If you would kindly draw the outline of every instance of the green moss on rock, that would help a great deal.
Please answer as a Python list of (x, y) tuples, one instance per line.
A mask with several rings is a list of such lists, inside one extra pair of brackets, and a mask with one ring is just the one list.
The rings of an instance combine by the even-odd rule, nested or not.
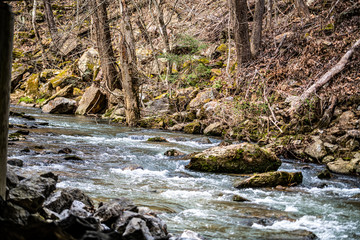
[(255, 188), (270, 187), (283, 186), (285, 187), (298, 185), (298, 184), (302, 183), (303, 176), (301, 172), (287, 172), (280, 171), (276, 172), (269, 172), (260, 174), (256, 174), (253, 176), (244, 180), (240, 180), (235, 182), (234, 187), (237, 188)]

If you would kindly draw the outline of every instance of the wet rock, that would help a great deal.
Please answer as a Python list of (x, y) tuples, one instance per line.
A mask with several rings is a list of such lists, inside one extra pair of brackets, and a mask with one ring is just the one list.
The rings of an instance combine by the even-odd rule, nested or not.
[(94, 114), (102, 112), (106, 107), (106, 95), (101, 92), (100, 88), (99, 88), (94, 85), (91, 86), (91, 87), (86, 90), (83, 96), (80, 101), (79, 105), (76, 111), (76, 114), (82, 115), (89, 114)]
[(232, 199), (233, 201), (238, 202), (246, 202), (251, 201), (239, 195), (234, 195)]
[(55, 179), (51, 178), (47, 178), (43, 177), (33, 176), (34, 177), (27, 178), (20, 181), (19, 185), (24, 185), (29, 187), (32, 189), (36, 190), (42, 194), (45, 198), (49, 197), (52, 192), (56, 189), (56, 185), (57, 181)]
[(281, 239), (284, 240), (318, 240), (319, 238), (313, 233), (309, 231), (303, 230), (294, 230), (290, 232), (275, 232), (270, 235), (266, 237), (266, 239), (277, 240)]
[(58, 180), (58, 176), (51, 172), (47, 172), (40, 175), (40, 177), (46, 178), (50, 178), (56, 181), (57, 183)]
[(161, 137), (154, 137), (147, 139), (147, 142), (168, 142), (165, 138)]
[(75, 155), (68, 155), (63, 158), (66, 160), (81, 161), (83, 161), (83, 159)]
[(70, 208), (69, 213), (72, 215), (84, 218), (90, 217), (91, 215), (91, 213), (87, 211), (87, 206), (83, 203), (77, 200), (74, 200)]
[(31, 151), (29, 147), (26, 147), (21, 150), (19, 151), (22, 153), (29, 153)]
[(100, 229), (100, 225), (97, 219), (93, 218), (94, 217), (83, 218), (72, 215), (70, 215), (70, 216), (58, 222), (58, 226), (66, 232), (76, 239), (80, 239), (87, 231), (97, 231)]
[(195, 141), (201, 144), (211, 144), (212, 143), (210, 139), (207, 137), (204, 137), (200, 138), (194, 139)]
[(131, 218), (131, 219), (127, 225), (123, 234), (123, 238), (127, 240), (137, 239), (138, 240), (148, 240), (153, 239), (164, 240), (169, 239), (169, 238), (166, 225), (158, 218), (152, 216), (144, 215), (140, 217), (135, 217)]
[(68, 154), (72, 153), (72, 150), (69, 148), (64, 148), (60, 150), (57, 152), (60, 154)]
[(42, 107), (42, 111), (46, 113), (59, 114), (71, 114), (75, 111), (77, 104), (75, 100), (73, 100), (66, 98), (62, 97), (58, 97), (48, 103)]
[(320, 179), (328, 179), (332, 178), (332, 175), (329, 170), (326, 169), (322, 171), (316, 176)]
[(44, 206), (45, 207), (52, 211), (57, 212), (55, 213), (60, 213), (66, 209), (70, 209), (72, 205), (75, 200), (81, 202), (89, 209), (90, 209), (94, 208), (94, 204), (92, 200), (84, 193), (81, 190), (77, 189), (64, 189), (59, 191), (52, 193), (50, 197), (45, 201)]
[[(19, 225), (25, 225), (28, 223), (28, 219), (30, 215), (30, 213), (23, 208), (10, 202), (5, 202), (0, 196), (0, 219), (2, 218)], [(1, 229), (1, 225), (0, 223), (0, 227)]]
[(195, 98), (189, 103), (189, 107), (192, 108), (197, 108), (204, 104), (210, 100), (211, 100), (215, 99), (218, 94), (218, 93), (215, 89), (211, 88), (209, 88), (197, 94)]
[(173, 239), (175, 240), (205, 240), (205, 238), (198, 233), (194, 232), (190, 230), (185, 230), (181, 235), (180, 237), (176, 238)]
[(23, 161), (20, 159), (10, 159), (6, 162), (10, 165), (19, 167), (23, 167)]
[(143, 169), (143, 167), (139, 165), (135, 164), (130, 164), (132, 165), (128, 165), (122, 168), (122, 170), (130, 170), (131, 171), (139, 169)]
[(125, 198), (119, 198), (121, 199), (116, 199), (109, 202), (103, 204), (102, 206), (98, 208), (94, 215), (94, 217), (98, 218), (101, 222), (107, 224), (105, 225), (111, 226), (121, 214), (124, 211), (128, 211), (137, 212), (137, 206), (133, 204), (133, 202)]
[(179, 156), (186, 155), (180, 151), (179, 151), (175, 149), (169, 149), (171, 150), (167, 150), (164, 154), (166, 156)]
[(216, 136), (222, 136), (224, 131), (227, 127), (227, 126), (220, 122), (216, 122), (211, 124), (203, 130), (205, 135)]
[(82, 236), (81, 240), (118, 240), (122, 239), (122, 235), (114, 231), (113, 232), (109, 232), (105, 233), (97, 231), (86, 231), (86, 233)]
[(146, 108), (144, 109), (145, 115), (146, 116), (154, 116), (158, 115), (167, 114), (171, 113), (172, 111), (169, 100), (166, 96), (156, 99), (153, 101), (149, 101), (147, 104)]
[(311, 157), (312, 158), (318, 160), (316, 161), (320, 161), (326, 156), (327, 152), (325, 148), (324, 144), (321, 140), (317, 140), (305, 148), (305, 153)]
[(113, 225), (113, 229), (122, 234), (125, 232), (126, 228), (126, 227), (132, 218), (136, 217), (140, 217), (141, 215), (137, 213), (129, 211), (125, 211), (119, 214), (121, 215), (117, 218), (117, 219), (115, 223)]
[(222, 140), (218, 146), (221, 147), (228, 146), (233, 144), (233, 142), (228, 140), (223, 140), (223, 142)]
[(281, 161), (277, 158), (275, 154), (268, 150), (260, 147), (254, 144), (246, 143), (242, 143), (240, 144), (223, 147), (214, 147), (206, 150), (192, 157), (189, 165), (185, 167), (189, 169), (208, 172), (229, 173), (250, 173), (271, 171), (275, 171), (281, 166)]
[(282, 186), (294, 186), (299, 184), (303, 182), (302, 181), (303, 177), (301, 172), (293, 172), (295, 173), (279, 171), (277, 172), (269, 172), (260, 174), (256, 174), (253, 176), (244, 180), (240, 180), (235, 182), (234, 185), (235, 188), (252, 188), (271, 187), (275, 187), (279, 185)]
[(199, 121), (195, 121), (191, 123), (185, 125), (183, 130), (184, 130), (185, 133), (192, 134), (200, 134), (202, 129), (202, 126), (200, 122)]
[(29, 135), (30, 131), (28, 130), (17, 130), (15, 133), (22, 135)]

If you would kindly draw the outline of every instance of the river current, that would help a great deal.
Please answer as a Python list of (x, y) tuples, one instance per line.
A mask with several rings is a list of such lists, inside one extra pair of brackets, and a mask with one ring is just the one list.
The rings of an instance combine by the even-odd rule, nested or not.
[[(124, 197), (131, 199), (139, 206), (144, 206), (153, 210), (167, 223), (169, 232), (177, 234), (186, 229), (194, 231), (210, 239), (294, 239), (305, 230), (313, 232), (321, 239), (360, 239), (360, 185), (359, 178), (336, 175), (330, 180), (321, 180), (317, 178), (317, 173), (322, 170), (323, 166), (282, 159), (283, 163), (279, 170), (288, 171), (302, 171), (305, 180), (299, 186), (283, 190), (267, 189), (246, 189), (240, 190), (233, 188), (232, 183), (241, 176), (194, 172), (184, 168), (190, 161), (164, 156), (164, 152), (170, 149), (176, 149), (185, 153), (197, 152), (219, 144), (221, 140), (210, 138), (211, 143), (201, 144), (201, 136), (172, 132), (123, 127), (87, 117), (43, 114), (39, 109), (12, 106), (12, 111), (25, 113), (35, 117), (34, 121), (18, 117), (10, 117), (10, 124), (26, 124), (29, 128), (30, 133), (24, 141), (9, 143), (9, 159), (15, 158), (24, 160), (24, 167), (18, 168), (19, 174), (28, 175), (51, 171), (59, 175), (59, 182), (56, 188), (79, 188), (97, 201), (106, 201), (113, 198)], [(72, 150), (71, 155), (75, 155), (83, 160), (65, 160), (66, 154), (57, 152), (65, 147)], [(169, 143), (150, 143), (145, 140), (156, 135), (167, 139)], [(233, 195), (239, 195), (249, 200), (248, 202), (233, 202)], [(136, 164), (142, 167), (134, 170), (125, 167)], [(10, 129), (10, 134), (19, 129)]]

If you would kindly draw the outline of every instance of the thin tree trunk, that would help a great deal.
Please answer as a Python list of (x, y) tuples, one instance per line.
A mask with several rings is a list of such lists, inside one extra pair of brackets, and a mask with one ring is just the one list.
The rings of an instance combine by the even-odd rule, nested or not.
[(44, 7), (45, 11), (46, 20), (48, 25), (51, 37), (55, 45), (56, 46), (57, 46), (58, 38), (58, 33), (57, 28), (55, 22), (50, 0), (43, 0)]
[(106, 1), (102, 0), (92, 0), (90, 2), (93, 11), (92, 20), (93, 18), (95, 36), (101, 64), (101, 67), (106, 85), (111, 91), (117, 88), (121, 89), (121, 84), (118, 73), (112, 45), (111, 40), (111, 35), (109, 27), (106, 5)]
[(261, 45), (262, 33), (262, 27), (263, 17), (265, 10), (265, 0), (258, 0), (255, 7), (255, 10), (254, 23), (250, 42), (251, 46), (251, 53), (253, 57), (257, 56), (258, 53)]
[(120, 6), (122, 17), (120, 24), (121, 31), (120, 42), (120, 64), (122, 76), (122, 82), (123, 90), (125, 98), (125, 107), (126, 121), (129, 126), (135, 126), (140, 118), (139, 101), (139, 82), (137, 78), (136, 63), (137, 61), (135, 51), (135, 42), (134, 38), (131, 24), (128, 12), (126, 1), (122, 0), (120, 3)]
[(249, 34), (247, 18), (247, 0), (230, 0), (231, 5), (230, 6), (233, 13), (233, 26), (235, 39), (236, 53), (237, 55), (238, 69), (239, 71), (241, 64), (245, 63), (251, 59), (250, 43), (249, 38)]
[(0, 137), (0, 196), (6, 201), (6, 183), (7, 161), (8, 130), (8, 118), (9, 112), (10, 92), (10, 88), (11, 70), (12, 60), (13, 38), (14, 17), (11, 11), (11, 7), (4, 3), (0, 2), (0, 70)]
[(36, 14), (37, 4), (37, 0), (34, 0), (33, 4), (32, 17), (32, 24), (35, 34), (38, 43), (39, 43), (42, 54), (43, 61), (43, 65), (45, 68), (48, 64), (48, 61), (44, 46), (43, 46), (41, 38), (36, 24)]
[(268, 0), (267, 5), (267, 22), (266, 27), (267, 29), (271, 29), (272, 27), (273, 17), (272, 19), (273, 7), (273, 0)]
[(337, 74), (343, 70), (348, 62), (350, 58), (353, 54), (360, 46), (360, 39), (355, 42), (355, 43), (343, 56), (338, 63), (334, 66), (327, 72), (323, 75), (311, 86), (305, 91), (303, 93), (296, 101), (292, 102), (291, 107), (289, 110), (289, 113), (292, 114), (298, 110), (306, 99), (308, 99), (311, 95), (317, 91), (328, 82)]

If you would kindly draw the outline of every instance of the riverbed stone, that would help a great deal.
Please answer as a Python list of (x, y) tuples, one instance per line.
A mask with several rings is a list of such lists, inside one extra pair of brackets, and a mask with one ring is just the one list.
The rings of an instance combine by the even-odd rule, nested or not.
[(290, 186), (294, 186), (302, 183), (302, 181), (303, 177), (301, 172), (290, 172), (278, 171), (276, 172), (270, 172), (258, 174), (256, 174), (253, 176), (244, 180), (240, 180), (235, 182), (234, 185), (235, 188), (254, 188), (271, 187), (282, 186), (286, 187)]
[(161, 137), (150, 137), (152, 138), (148, 138), (147, 141), (148, 142), (168, 142), (165, 138)]
[(93, 85), (87, 89), (86, 90), (80, 101), (78, 108), (76, 110), (76, 114), (80, 115), (91, 114), (95, 114), (101, 112), (105, 109), (106, 105), (106, 97), (98, 87), (94, 85)]
[(318, 173), (317, 177), (320, 179), (328, 179), (332, 178), (332, 176), (331, 172), (327, 169), (324, 170), (319, 173)]
[(42, 107), (42, 111), (45, 113), (60, 114), (73, 114), (77, 106), (77, 104), (75, 100), (70, 99), (62, 97), (58, 97), (53, 100), (52, 100)]
[(193, 156), (192, 157), (190, 163), (185, 167), (188, 169), (207, 172), (228, 173), (258, 173), (270, 171), (275, 171), (281, 166), (281, 162), (277, 156), (271, 151), (254, 144), (246, 143), (239, 144), (222, 147), (213, 147)]
[(180, 156), (185, 155), (184, 153), (178, 150), (174, 149), (169, 149), (171, 150), (167, 150), (164, 154), (166, 156), (174, 157), (175, 156)]
[(22, 167), (23, 165), (23, 160), (14, 158), (15, 159), (9, 159), (7, 162), (8, 164), (13, 166)]

